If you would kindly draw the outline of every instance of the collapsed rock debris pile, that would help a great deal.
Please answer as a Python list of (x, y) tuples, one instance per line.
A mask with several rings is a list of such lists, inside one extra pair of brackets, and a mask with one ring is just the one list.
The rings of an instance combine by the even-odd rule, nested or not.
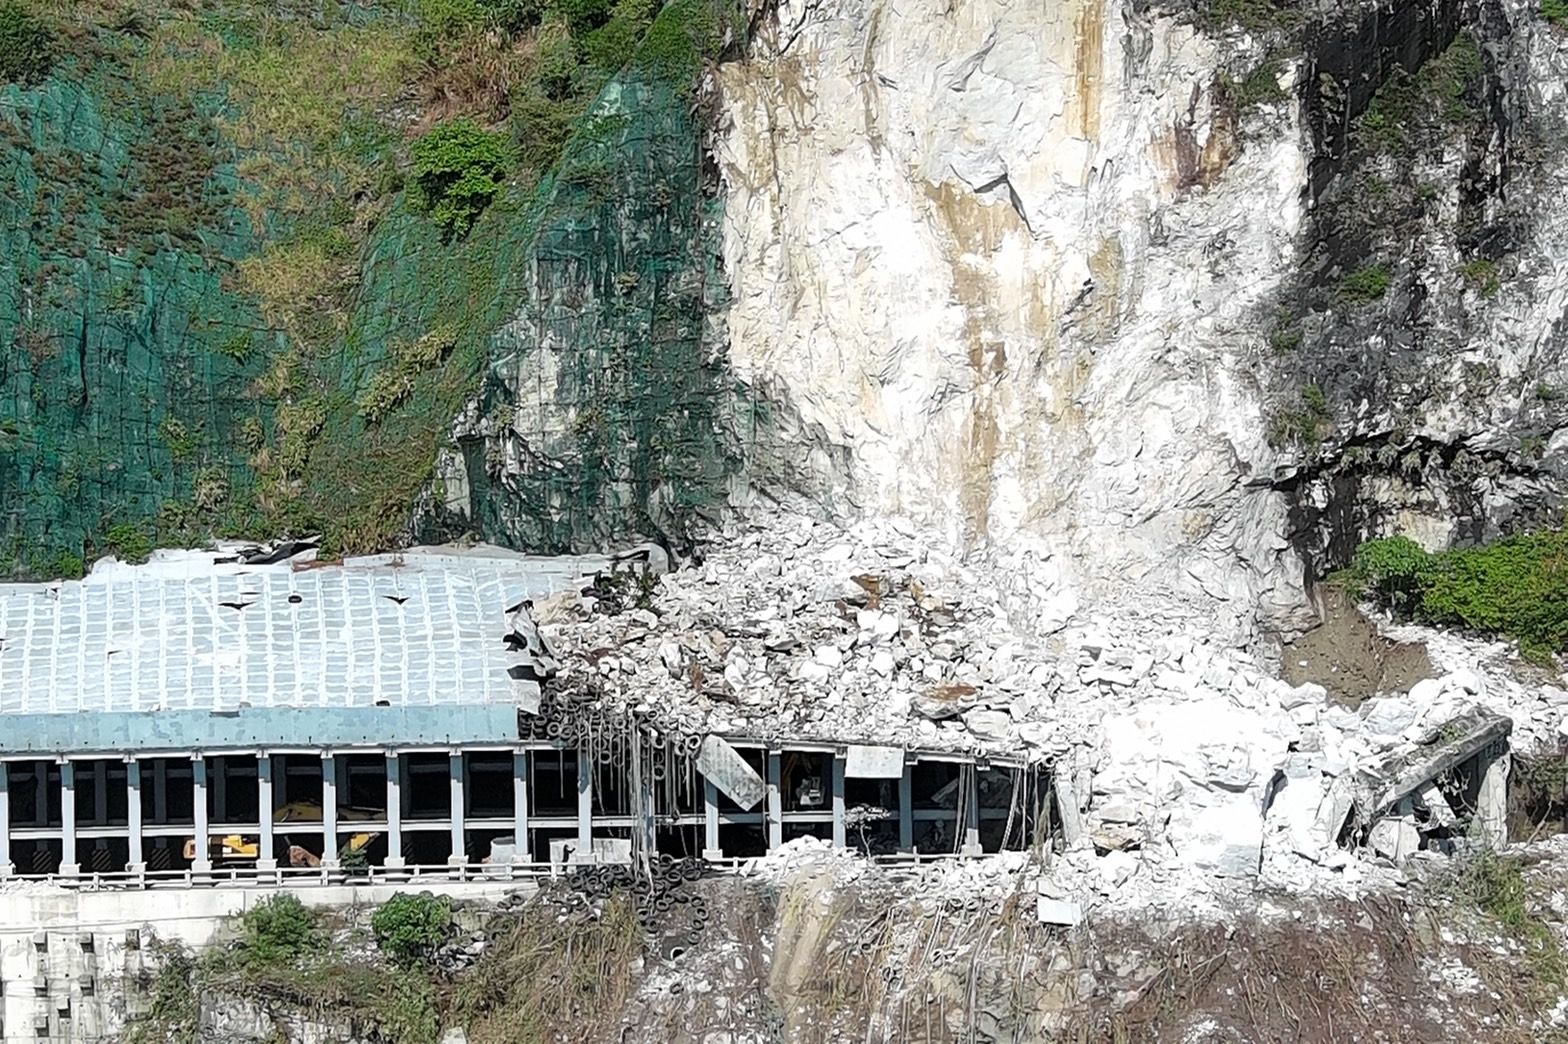
[[(1423, 785), (1387, 807), (1376, 807), (1362, 778), (1442, 740), (1446, 723), (1485, 712), (1514, 721), (1516, 743), (1545, 746), (1563, 724), (1559, 689), (1522, 682), (1499, 665), (1496, 646), (1428, 632), (1402, 637), (1434, 640), (1433, 659), (1444, 675), (1351, 708), (1334, 702), (1321, 685), (1280, 681), (1276, 644), (1243, 626), (1219, 629), (1188, 608), (1150, 603), (1107, 614), (1082, 609), (1041, 559), (953, 554), (942, 541), (900, 521), (867, 521), (846, 529), (803, 517), (781, 515), (740, 531), (708, 537), (700, 560), (659, 576), (609, 572), (584, 589), (535, 603), (532, 617), (562, 665), (546, 699), (582, 715), (629, 715), (677, 738), (694, 754), (703, 735), (845, 744), (870, 743), (1023, 758), (1051, 766), (1064, 846), (1095, 852), (1124, 881), (1143, 867), (1184, 867), (1206, 876), (1246, 878), (1269, 872), (1304, 886), (1328, 874), (1359, 881), (1341, 845), (1363, 846), (1396, 862), (1407, 853), (1374, 826), (1380, 816), (1410, 817), (1440, 824), (1449, 848), (1464, 841), (1476, 794), (1448, 803), (1460, 824), (1422, 803)], [(1463, 765), (1445, 763), (1426, 783), (1472, 786), (1507, 745), (1467, 751)]]

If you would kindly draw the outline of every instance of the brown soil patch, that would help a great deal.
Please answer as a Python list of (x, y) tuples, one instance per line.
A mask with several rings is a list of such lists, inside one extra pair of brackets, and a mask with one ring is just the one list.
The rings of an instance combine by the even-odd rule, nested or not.
[(1424, 644), (1395, 642), (1379, 634), (1374, 625), (1338, 588), (1320, 588), (1320, 625), (1282, 650), (1282, 676), (1294, 686), (1311, 681), (1324, 686), (1333, 698), (1354, 707), (1367, 698), (1382, 693), (1405, 692), (1417, 681), (1437, 676)]

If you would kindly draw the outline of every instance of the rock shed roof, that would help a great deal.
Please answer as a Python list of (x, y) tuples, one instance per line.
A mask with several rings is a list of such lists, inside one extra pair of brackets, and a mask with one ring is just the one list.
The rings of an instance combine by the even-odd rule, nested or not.
[[(81, 581), (0, 586), (0, 752), (271, 743), (462, 741), (516, 738), (516, 707), (536, 697), (541, 647), (525, 614), (515, 613), (525, 600), (558, 590), (581, 575), (569, 561), (427, 554), (397, 564), (381, 561), (301, 568), (282, 563), (235, 571), (214, 568), (195, 575), (170, 575), (169, 569), (121, 569)], [(83, 724), (82, 718), (116, 718), (111, 726)], [(112, 730), (123, 725), (131, 732), (118, 740)]]

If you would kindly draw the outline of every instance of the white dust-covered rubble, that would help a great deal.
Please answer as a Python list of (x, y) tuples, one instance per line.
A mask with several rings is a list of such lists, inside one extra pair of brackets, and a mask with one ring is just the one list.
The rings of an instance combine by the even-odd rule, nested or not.
[(1424, 749), (1447, 722), (1475, 707), (1508, 715), (1525, 746), (1553, 745), (1567, 698), (1553, 686), (1531, 686), (1507, 673), (1502, 647), (1423, 631), (1444, 674), (1402, 694), (1367, 701), (1358, 709), (1333, 703), (1319, 685), (1282, 682), (1268, 638), (1154, 601), (1110, 614), (1086, 612), (1037, 565), (980, 554), (956, 556), (935, 536), (899, 521), (870, 521), (845, 529), (804, 517), (782, 516), (710, 540), (700, 562), (664, 575), (639, 602), (637, 587), (536, 605), (541, 628), (561, 656), (565, 690), (637, 711), (680, 732), (756, 739), (881, 744), (1037, 759), (1051, 764), (1064, 808), (1071, 857), (1116, 888), (1151, 868), (1175, 868), (1181, 875), (1252, 880), (1260, 875), (1296, 887), (1358, 887), (1371, 870), (1335, 845), (1356, 773)]

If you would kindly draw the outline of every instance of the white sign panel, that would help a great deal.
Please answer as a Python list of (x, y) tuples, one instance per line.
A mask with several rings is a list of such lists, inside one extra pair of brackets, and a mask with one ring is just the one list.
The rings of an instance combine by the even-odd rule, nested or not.
[(851, 778), (897, 779), (902, 777), (905, 758), (905, 752), (902, 748), (864, 745), (849, 745), (847, 749), (845, 776)]

